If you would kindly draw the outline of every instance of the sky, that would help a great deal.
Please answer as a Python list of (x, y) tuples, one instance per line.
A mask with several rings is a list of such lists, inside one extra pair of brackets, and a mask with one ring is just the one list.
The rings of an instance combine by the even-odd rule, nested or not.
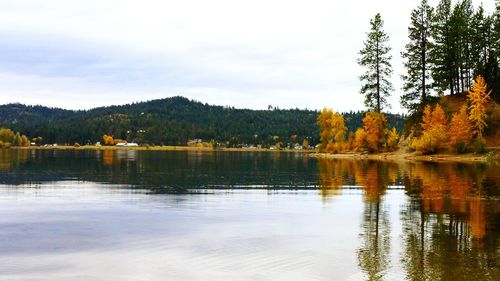
[[(92, 0), (80, 1), (52, 0), (16, 0), (0, 1), (0, 104), (16, 102), (74, 109), (87, 109), (100, 106), (131, 103), (180, 95), (206, 103), (240, 108), (265, 109), (270, 105), (281, 108), (319, 109), (326, 107), (339, 111), (364, 110), (363, 97), (359, 92), (361, 84), (358, 78), (364, 71), (356, 62), (369, 28), (369, 21), (377, 13), (381, 13), (392, 49), (394, 72), (392, 79), (395, 91), (389, 100), (392, 112), (405, 112), (400, 106), (402, 63), (400, 54), (407, 42), (407, 31), (411, 10), (418, 6), (420, 0), (346, 1), (318, 0), (299, 1), (263, 0), (242, 1), (236, 0), (166, 0), (162, 1)], [(482, 3), (488, 12), (494, 11), (494, 0)], [(477, 7), (482, 1), (472, 0)], [(438, 2), (430, 0), (432, 6)]]

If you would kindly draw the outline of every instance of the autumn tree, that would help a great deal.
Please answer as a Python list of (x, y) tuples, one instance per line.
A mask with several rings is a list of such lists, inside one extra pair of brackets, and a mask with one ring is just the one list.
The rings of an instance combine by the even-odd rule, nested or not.
[(105, 134), (104, 136), (103, 134), (103, 144), (106, 145), (113, 145), (115, 144), (114, 141), (113, 137)]
[(424, 110), (423, 117), (421, 125), (423, 132), (421, 136), (412, 140), (412, 147), (416, 150), (426, 154), (435, 153), (440, 150), (446, 147), (448, 139), (448, 121), (445, 113), (441, 106), (437, 104), (433, 111), (431, 106), (427, 105)]
[(387, 148), (390, 150), (394, 150), (397, 148), (399, 139), (400, 137), (396, 129), (396, 128), (393, 127), (387, 134)]
[(481, 138), (484, 130), (487, 125), (486, 120), (487, 115), (486, 112), (486, 107), (490, 99), (491, 90), (487, 93), (487, 85), (484, 79), (481, 75), (478, 75), (475, 82), (473, 82), (473, 91), (468, 90), (468, 97), (470, 104), (469, 108), (470, 112), (469, 119), (473, 124), (476, 130), (477, 135)]
[(388, 105), (386, 100), (393, 88), (389, 80), (392, 73), (391, 57), (389, 53), (391, 49), (387, 44), (389, 41), (389, 36), (383, 31), (383, 21), (378, 13), (370, 22), (371, 29), (367, 34), (367, 38), (364, 42), (364, 46), (359, 53), (360, 57), (358, 60), (358, 64), (366, 69), (366, 72), (359, 77), (363, 84), (361, 88), (360, 93), (364, 95), (365, 99), (365, 105), (372, 111), (380, 112), (384, 106)]
[(401, 102), (402, 106), (412, 111), (422, 110), (426, 102), (429, 90), (431, 88), (430, 71), (430, 66), (429, 57), (432, 45), (430, 40), (433, 16), (433, 8), (430, 7), (427, 0), (422, 0), (420, 6), (413, 10), (411, 14), (411, 22), (408, 30), (410, 43), (406, 44), (405, 49), (402, 53), (403, 63), (406, 70), (406, 74), (402, 75), (403, 83), (403, 89), (404, 93), (401, 97)]
[(329, 152), (339, 152), (343, 150), (345, 144), (344, 142), (347, 129), (345, 126), (344, 117), (340, 113), (324, 108), (320, 114), (318, 118), (317, 123), (320, 129), (320, 149)]
[(387, 120), (384, 114), (376, 112), (367, 112), (363, 119), (363, 123), (364, 129), (366, 133), (366, 141), (367, 147), (370, 151), (375, 152), (379, 151), (385, 143), (385, 138), (386, 126)]
[(366, 130), (365, 132), (364, 128), (358, 128), (355, 133), (354, 135), (353, 148), (358, 149), (367, 147), (366, 140)]
[(309, 141), (306, 139), (304, 139), (302, 145), (303, 148), (305, 149), (309, 149), (310, 145), (309, 146)]
[(0, 128), (0, 141), (4, 142), (5, 143), (12, 143), (13, 139), (15, 135), (15, 134), (12, 130), (5, 128)]
[(467, 106), (463, 105), (458, 113), (454, 113), (451, 120), (449, 128), (449, 144), (451, 149), (457, 152), (461, 153), (467, 151), (472, 139), (472, 126), (467, 113)]

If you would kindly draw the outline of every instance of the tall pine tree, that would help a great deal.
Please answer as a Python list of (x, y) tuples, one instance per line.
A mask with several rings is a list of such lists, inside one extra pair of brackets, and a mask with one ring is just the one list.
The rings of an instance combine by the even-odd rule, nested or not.
[(383, 31), (383, 21), (378, 13), (370, 22), (371, 29), (367, 34), (367, 38), (364, 42), (364, 46), (359, 53), (361, 57), (358, 60), (358, 64), (366, 68), (366, 72), (359, 77), (363, 84), (360, 91), (365, 97), (365, 105), (371, 110), (379, 112), (387, 105), (387, 98), (393, 89), (391, 82), (389, 80), (393, 71), (390, 61), (392, 57), (389, 54), (391, 49), (387, 44), (389, 40), (389, 36)]
[(451, 40), (451, 0), (441, 0), (435, 10), (432, 28), (432, 37), (434, 44), (430, 54), (431, 70), (433, 82), (433, 86), (438, 92), (442, 93), (449, 88), (451, 94), (455, 93), (453, 68), (454, 62), (454, 53)]
[(428, 0), (422, 0), (420, 6), (413, 10), (411, 14), (411, 22), (408, 29), (410, 42), (405, 47), (405, 51), (401, 53), (404, 60), (404, 65), (406, 69), (406, 74), (401, 76), (404, 82), (403, 87), (404, 93), (401, 97), (401, 102), (402, 106), (412, 111), (422, 110), (425, 105), (431, 86), (430, 75), (430, 67), (429, 58), (432, 45), (430, 41), (433, 13), (433, 9), (428, 4)]

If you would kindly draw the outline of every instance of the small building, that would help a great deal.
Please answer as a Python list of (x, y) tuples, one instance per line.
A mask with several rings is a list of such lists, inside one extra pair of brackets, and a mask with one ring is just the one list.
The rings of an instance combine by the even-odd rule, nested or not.
[(135, 147), (140, 146), (136, 143), (126, 143), (125, 146), (128, 147)]
[(120, 142), (116, 144), (116, 146), (121, 147), (135, 147), (140, 146), (136, 143), (130, 143), (124, 142)]

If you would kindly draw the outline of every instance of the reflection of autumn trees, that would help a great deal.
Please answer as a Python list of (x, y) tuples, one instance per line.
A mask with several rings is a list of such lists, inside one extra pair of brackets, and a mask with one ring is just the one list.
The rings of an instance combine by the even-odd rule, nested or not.
[(377, 161), (362, 161), (339, 159), (319, 159), (320, 183), (321, 193), (324, 199), (337, 194), (339, 194), (342, 187), (355, 185), (360, 187), (364, 195), (365, 207), (360, 236), (362, 244), (358, 251), (358, 259), (360, 268), (364, 271), (369, 280), (382, 280), (385, 272), (389, 266), (390, 242), (390, 225), (387, 211), (381, 199), (385, 192), (388, 186), (396, 181), (398, 174), (398, 168), (396, 164)]
[(13, 167), (14, 167), (18, 166), (27, 162), (29, 157), (29, 151), (27, 150), (0, 150), (0, 170), (7, 170)]
[(326, 198), (339, 194), (342, 188), (357, 186), (362, 190), (364, 198), (364, 210), (360, 235), (361, 245), (357, 252), (360, 269), (366, 274), (368, 280), (382, 280), (390, 265), (391, 233), (387, 204), (383, 199), (389, 185), (403, 185), (408, 198), (401, 211), (403, 249), (401, 258), (408, 280), (500, 280), (500, 268), (494, 263), (500, 259), (498, 225), (500, 210), (495, 200), (500, 194), (500, 176), (496, 167), (487, 168), (480, 164), (427, 163), (419, 162), (408, 162), (397, 164), (378, 161), (362, 161), (338, 159), (321, 160), (319, 162), (321, 194)]
[(106, 166), (112, 166), (114, 161), (113, 162), (115, 152), (111, 150), (106, 150), (106, 149), (102, 151), (103, 155), (102, 157), (103, 161), (103, 164)]
[(467, 235), (477, 239), (483, 238), (486, 226), (486, 220), (485, 213), (480, 211), (484, 206), (486, 200), (482, 200), (482, 189), (480, 184), (483, 180), (483, 176), (484, 172), (480, 168), (470, 165), (444, 164), (412, 163), (406, 173), (406, 185), (414, 185), (409, 187), (411, 193), (419, 198), (422, 206), (422, 212), (442, 215), (446, 214), (448, 220), (452, 223), (459, 221), (465, 224), (463, 227), (463, 235)]
[(345, 159), (319, 159), (319, 163), (320, 185), (321, 193), (324, 198), (335, 195), (340, 194), (340, 190), (344, 187), (354, 185), (359, 186), (363, 191), (366, 200), (376, 202), (385, 192), (387, 186), (396, 182), (398, 175), (398, 166), (393, 163), (388, 163), (377, 161), (349, 160)]
[[(401, 214), (403, 225), (403, 243), (405, 248), (402, 254), (402, 261), (406, 270), (408, 280), (500, 280), (500, 270), (493, 263), (499, 259), (498, 246), (498, 231), (495, 227), (499, 209), (492, 207), (489, 190), (484, 189), (482, 185), (485, 175), (480, 165), (411, 163), (405, 171), (404, 181), (406, 190), (410, 197), (409, 203), (405, 205)], [(499, 182), (497, 178), (496, 185), (497, 190)]]
[(349, 165), (348, 161), (345, 161), (337, 159), (319, 159), (319, 177), (320, 181), (319, 185), (321, 194), (323, 199), (325, 200), (330, 197), (340, 194), (340, 189), (344, 186), (345, 182), (344, 176), (345, 178), (349, 170), (348, 165)]

